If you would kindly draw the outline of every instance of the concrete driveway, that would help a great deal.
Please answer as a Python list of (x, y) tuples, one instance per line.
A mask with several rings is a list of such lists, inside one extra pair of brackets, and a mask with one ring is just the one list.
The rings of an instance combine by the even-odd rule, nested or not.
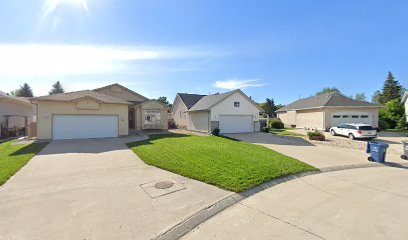
[[(326, 145), (314, 144), (302, 138), (294, 137), (283, 137), (267, 133), (258, 132), (256, 133), (234, 134), (226, 134), (229, 136), (244, 141), (265, 146), (266, 147), (286, 155), (290, 156), (314, 166), (320, 169), (324, 168), (342, 166), (366, 164), (379, 165), (376, 163), (371, 163), (367, 160), (368, 154), (366, 154), (364, 150), (356, 149), (342, 148)], [(408, 161), (401, 159), (399, 155), (395, 154), (387, 154), (387, 161), (391, 163), (400, 164), (407, 167)]]
[(204, 239), (337, 239), (405, 239), (408, 234), (408, 170), (399, 168), (383, 167), (346, 170), (313, 175), (286, 182), (258, 193), (225, 210), (202, 224), (183, 238), (187, 240)]
[[(138, 158), (124, 143), (125, 139), (102, 139), (100, 140), (79, 140), (53, 141), (38, 155), (4, 185), (0, 187), (0, 239), (39, 239), (44, 240), (53, 239), (118, 239), (122, 240), (131, 239), (150, 239), (160, 233), (203, 208), (231, 194), (230, 192), (153, 167), (147, 165)], [(159, 190), (153, 187), (155, 181), (170, 180), (175, 184), (171, 189)], [(141, 140), (141, 138), (136, 138), (132, 140)]]

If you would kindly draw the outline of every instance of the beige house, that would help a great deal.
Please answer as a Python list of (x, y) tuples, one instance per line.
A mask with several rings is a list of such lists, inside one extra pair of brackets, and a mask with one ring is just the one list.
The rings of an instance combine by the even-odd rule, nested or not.
[(286, 126), (311, 129), (326, 130), (333, 126), (337, 126), (344, 123), (363, 123), (371, 125), (376, 128), (378, 127), (379, 113), (379, 109), (381, 106), (364, 101), (357, 101), (338, 93), (328, 93), (320, 95), (298, 100), (278, 110), (277, 111), (277, 116)]
[(252, 100), (244, 93), (240, 90), (232, 91), (220, 94), (204, 95), (181, 93), (177, 94), (173, 103), (172, 113), (176, 125), (180, 128), (184, 128), (189, 130), (209, 133), (216, 128), (219, 128), (221, 133), (240, 133), (260, 131), (259, 114), (263, 110)]
[(168, 121), (167, 106), (155, 100), (151, 100), (129, 89), (118, 84), (113, 84), (108, 86), (92, 90), (79, 91), (32, 98), (32, 102), (37, 106), (37, 130), (39, 139), (66, 139), (99, 138), (125, 136), (130, 133), (128, 132), (155, 129), (168, 129)]
[(27, 128), (31, 122), (36, 121), (33, 117), (33, 106), (27, 98), (10, 96), (6, 93), (0, 92), (0, 136), (5, 137), (10, 131), (17, 135), (23, 134), (23, 135), (27, 134)]

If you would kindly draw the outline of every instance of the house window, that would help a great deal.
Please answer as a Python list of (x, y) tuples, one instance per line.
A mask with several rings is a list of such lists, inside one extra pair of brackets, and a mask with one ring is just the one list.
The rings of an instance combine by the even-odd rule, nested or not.
[(143, 129), (162, 129), (161, 118), (160, 110), (144, 110), (144, 124)]
[(347, 115), (343, 115), (342, 118), (349, 118), (351, 116)]
[(240, 102), (234, 102), (234, 107), (240, 107)]
[(359, 118), (359, 116), (357, 115), (352, 115), (352, 118)]
[(361, 115), (361, 118), (368, 118), (368, 115)]
[(182, 112), (181, 111), (179, 112), (180, 118), (182, 118)]
[(333, 115), (333, 118), (340, 118), (342, 116), (338, 115)]

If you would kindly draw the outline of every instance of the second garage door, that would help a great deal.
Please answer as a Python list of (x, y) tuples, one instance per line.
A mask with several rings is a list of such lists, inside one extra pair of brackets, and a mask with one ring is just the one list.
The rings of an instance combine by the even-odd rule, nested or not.
[(57, 140), (62, 139), (76, 139), (93, 138), (97, 138), (118, 137), (118, 116), (96, 115), (53, 115), (52, 133), (53, 139)]
[(252, 132), (254, 131), (253, 120), (252, 115), (221, 115), (220, 117), (219, 124), (220, 132), (223, 133), (243, 133)]

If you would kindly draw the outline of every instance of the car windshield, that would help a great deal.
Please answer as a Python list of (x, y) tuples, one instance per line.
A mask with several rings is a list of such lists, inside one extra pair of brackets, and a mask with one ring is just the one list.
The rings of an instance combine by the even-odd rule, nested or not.
[(359, 126), (359, 130), (375, 130), (370, 126)]

